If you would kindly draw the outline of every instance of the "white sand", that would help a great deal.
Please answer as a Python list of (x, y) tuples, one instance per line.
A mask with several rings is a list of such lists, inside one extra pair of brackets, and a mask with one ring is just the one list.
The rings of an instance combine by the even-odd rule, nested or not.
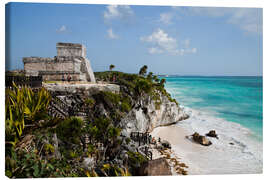
[(186, 131), (184, 129), (174, 125), (171, 126), (161, 127), (159, 127), (154, 129), (151, 134), (154, 138), (155, 137), (157, 141), (160, 136), (161, 140), (166, 140), (170, 142), (172, 146), (172, 150), (177, 157), (180, 158), (181, 162), (183, 162), (187, 165), (190, 167), (187, 170), (189, 175), (190, 174), (201, 174), (201, 172), (199, 168), (186, 157), (189, 151), (190, 152), (199, 152), (201, 148), (201, 147), (194, 143), (191, 143), (184, 137), (188, 135)]
[(184, 163), (190, 167), (186, 169), (190, 175), (215, 174), (240, 174), (261, 173), (262, 169), (262, 164), (254, 160), (251, 156), (243, 154), (242, 150), (237, 144), (233, 145), (228, 145), (228, 141), (224, 142), (227, 145), (220, 146), (223, 142), (222, 137), (218, 140), (214, 138), (209, 138), (214, 144), (210, 146), (203, 146), (199, 144), (195, 143), (185, 137), (192, 134), (190, 129), (185, 129), (179, 125), (174, 125), (165, 127), (161, 127), (155, 128), (151, 134), (157, 139), (159, 137), (170, 142), (172, 146), (172, 150), (179, 159)]

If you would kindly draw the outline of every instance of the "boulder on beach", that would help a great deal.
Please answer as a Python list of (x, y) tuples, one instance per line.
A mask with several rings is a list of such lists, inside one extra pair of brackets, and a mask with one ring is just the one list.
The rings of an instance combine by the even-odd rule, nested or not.
[(199, 133), (195, 132), (192, 136), (193, 140), (198, 143), (205, 146), (208, 146), (212, 144), (212, 142), (208, 140), (205, 136), (200, 135)]
[(148, 161), (141, 166), (139, 170), (139, 175), (144, 176), (159, 176), (172, 175), (170, 167), (168, 163), (165, 158), (161, 158), (157, 159)]
[(166, 141), (168, 140), (163, 140), (162, 142), (161, 140), (161, 144), (164, 148), (168, 148), (171, 149), (171, 145), (170, 142)]
[(206, 136), (213, 137), (218, 139), (218, 137), (215, 130), (213, 130), (209, 131), (206, 135)]

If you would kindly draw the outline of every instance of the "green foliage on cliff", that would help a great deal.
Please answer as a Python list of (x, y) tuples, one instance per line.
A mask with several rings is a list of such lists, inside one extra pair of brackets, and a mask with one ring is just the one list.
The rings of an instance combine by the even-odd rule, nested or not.
[[(178, 103), (175, 99), (171, 98), (171, 95), (166, 91), (165, 86), (166, 81), (165, 79), (161, 79), (161, 81), (155, 74), (154, 76), (152, 72), (149, 72), (147, 76), (145, 77), (147, 66), (141, 68), (139, 75), (137, 74), (131, 74), (115, 71), (95, 72), (95, 76), (98, 80), (105, 81), (118, 84), (122, 87), (122, 93), (129, 94), (132, 98), (133, 99), (137, 99), (142, 96), (145, 95), (149, 95), (153, 98), (152, 99), (157, 101), (156, 107), (158, 108), (161, 104), (160, 99), (160, 94), (165, 96), (172, 102)], [(112, 77), (116, 77), (114, 82)]]
[(75, 117), (71, 117), (64, 120), (57, 125), (56, 132), (60, 139), (71, 142), (76, 143), (80, 141), (79, 139), (82, 134), (82, 130), (83, 122), (81, 118)]
[[(137, 152), (128, 151), (128, 162), (125, 168), (118, 165), (114, 160), (122, 151), (123, 145), (132, 144), (130, 138), (121, 138), (121, 133), (120, 120), (128, 114), (138, 101), (145, 97), (151, 97), (150, 99), (155, 102), (156, 109), (159, 109), (162, 102), (162, 95), (166, 96), (170, 101), (178, 103), (164, 89), (165, 80), (160, 80), (151, 72), (147, 74), (147, 68), (143, 67), (141, 75), (111, 71), (95, 73), (97, 79), (120, 85), (120, 93), (115, 93), (103, 91), (85, 98), (84, 105), (89, 111), (87, 118), (83, 119), (78, 117), (56, 118), (48, 117), (48, 107), (51, 100), (51, 94), (45, 89), (34, 90), (24, 87), (22, 88), (6, 89), (6, 104), (5, 108), (6, 136), (6, 176), (13, 178), (52, 177), (75, 177), (98, 176), (122, 176), (136, 174), (136, 168), (147, 160), (143, 155)], [(94, 167), (91, 171), (86, 170), (82, 168), (82, 163), (85, 157), (91, 157), (95, 159)], [(86, 144), (86, 138), (91, 143)]]

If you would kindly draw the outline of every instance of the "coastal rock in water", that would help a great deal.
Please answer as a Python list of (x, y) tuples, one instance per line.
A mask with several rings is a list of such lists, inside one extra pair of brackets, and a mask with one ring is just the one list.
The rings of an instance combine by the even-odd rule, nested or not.
[(159, 126), (164, 126), (173, 124), (178, 122), (179, 121), (186, 119), (189, 117), (182, 108), (179, 107), (175, 102), (171, 102), (165, 95), (160, 94), (161, 104), (157, 107), (155, 103), (156, 103), (150, 96), (146, 96), (144, 97), (139, 101), (138, 101), (126, 117), (121, 120), (121, 126), (123, 127), (122, 134), (126, 136), (129, 136), (131, 132), (150, 132), (155, 128)]
[(215, 130), (210, 130), (212, 131), (208, 131), (210, 132), (206, 134), (207, 135), (205, 136), (214, 137), (218, 139), (218, 137)]
[(168, 175), (172, 175), (170, 167), (168, 163), (165, 158), (158, 158), (160, 159), (151, 160), (143, 164), (142, 165), (139, 170), (139, 175), (144, 176), (153, 176)]
[(194, 141), (202, 145), (207, 146), (211, 145), (213, 143), (210, 141), (204, 136), (198, 135), (200, 134), (196, 132), (192, 135)]

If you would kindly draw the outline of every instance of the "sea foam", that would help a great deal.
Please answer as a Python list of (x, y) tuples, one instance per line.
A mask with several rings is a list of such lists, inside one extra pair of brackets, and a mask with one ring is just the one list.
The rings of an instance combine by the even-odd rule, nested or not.
[(200, 111), (189, 108), (188, 107), (180, 106), (191, 117), (188, 119), (180, 122), (176, 125), (183, 128), (191, 135), (195, 132), (197, 132), (203, 136), (211, 130), (215, 130), (218, 135), (219, 139), (209, 137), (213, 144), (207, 148), (203, 147), (203, 150), (199, 152), (186, 152), (186, 157), (194, 164), (202, 170), (200, 174), (239, 174), (262, 173), (262, 168), (263, 164), (262, 157), (263, 159), (262, 148), (262, 142), (256, 140), (253, 136), (253, 132), (237, 123), (227, 121), (221, 118), (216, 117), (213, 113), (205, 111)]

